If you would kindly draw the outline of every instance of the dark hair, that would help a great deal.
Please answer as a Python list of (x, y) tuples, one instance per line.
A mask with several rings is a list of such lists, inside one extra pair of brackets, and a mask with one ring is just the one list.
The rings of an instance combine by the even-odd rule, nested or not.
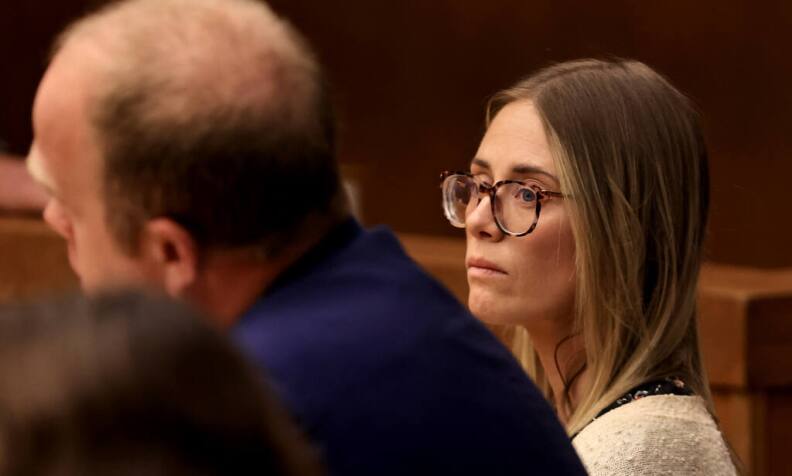
[(43, 474), (74, 475), (98, 475), (102, 474), (191, 475), (251, 474), (318, 475), (315, 456), (261, 381), (260, 372), (251, 366), (222, 335), (182, 305), (163, 299), (123, 292), (89, 299), (74, 297), (0, 309), (0, 474), (6, 476)]
[[(130, 254), (135, 252), (142, 225), (150, 218), (170, 217), (185, 227), (201, 246), (222, 248), (257, 246), (270, 254), (299, 235), (309, 217), (345, 214), (345, 203), (336, 162), (335, 119), (325, 78), (308, 44), (300, 34), (261, 3), (247, 0), (225, 1), (197, 1), (132, 0), (113, 3), (69, 27), (56, 44), (56, 52), (67, 45), (71, 37), (85, 35), (113, 59), (99, 68), (99, 85), (91, 103), (91, 118), (104, 159), (104, 192), (108, 223), (114, 236)], [(96, 30), (112, 30), (108, 37)]]

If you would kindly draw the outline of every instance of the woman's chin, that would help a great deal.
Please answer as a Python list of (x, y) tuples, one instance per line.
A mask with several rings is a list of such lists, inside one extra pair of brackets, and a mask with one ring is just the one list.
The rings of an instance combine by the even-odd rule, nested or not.
[(515, 323), (512, 315), (503, 308), (503, 302), (486, 293), (477, 292), (471, 289), (468, 299), (468, 307), (472, 315), (484, 323), (490, 325), (514, 325)]

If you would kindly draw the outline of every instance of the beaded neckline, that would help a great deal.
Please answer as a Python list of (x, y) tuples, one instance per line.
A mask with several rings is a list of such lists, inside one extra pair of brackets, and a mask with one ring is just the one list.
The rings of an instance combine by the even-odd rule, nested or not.
[[(648, 396), (665, 395), (692, 396), (695, 393), (687, 386), (683, 380), (677, 377), (666, 377), (666, 378), (645, 383), (635, 387), (599, 412), (589, 423), (593, 422), (607, 413), (619, 407)], [(573, 434), (571, 439), (574, 439), (580, 432)]]

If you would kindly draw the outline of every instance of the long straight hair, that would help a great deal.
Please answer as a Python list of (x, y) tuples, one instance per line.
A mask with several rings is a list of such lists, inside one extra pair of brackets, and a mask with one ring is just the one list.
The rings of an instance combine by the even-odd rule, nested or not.
[[(682, 378), (715, 415), (707, 379), (702, 363), (698, 342), (696, 292), (708, 211), (709, 192), (707, 151), (702, 136), (698, 115), (691, 102), (663, 77), (644, 64), (632, 60), (604, 61), (588, 59), (561, 63), (542, 70), (492, 97), (487, 109), (487, 125), (509, 102), (530, 101), (540, 116), (560, 178), (561, 192), (570, 197), (568, 203), (576, 249), (576, 292), (574, 330), (582, 335), (590, 385), (567, 421), (567, 431), (573, 435), (582, 429), (597, 413), (633, 387), (651, 380), (672, 376)], [(524, 330), (515, 332), (514, 352), (550, 399), (550, 389)]]

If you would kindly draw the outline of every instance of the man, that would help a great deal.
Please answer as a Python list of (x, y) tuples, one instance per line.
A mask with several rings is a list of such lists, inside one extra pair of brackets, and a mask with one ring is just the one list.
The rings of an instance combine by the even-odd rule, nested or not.
[(365, 231), (349, 217), (334, 158), (334, 125), (319, 67), (299, 34), (262, 4), (249, 0), (132, 0), (111, 6), (71, 26), (62, 36), (38, 93), (33, 113), (35, 136), (28, 167), (52, 194), (44, 219), (67, 240), (71, 263), (86, 290), (144, 284), (195, 304), (214, 317), (271, 377), (280, 395), (321, 451), (332, 474), (577, 474), (583, 471), (552, 412), (505, 349), (448, 294), (405, 256), (393, 234), (384, 229)]

